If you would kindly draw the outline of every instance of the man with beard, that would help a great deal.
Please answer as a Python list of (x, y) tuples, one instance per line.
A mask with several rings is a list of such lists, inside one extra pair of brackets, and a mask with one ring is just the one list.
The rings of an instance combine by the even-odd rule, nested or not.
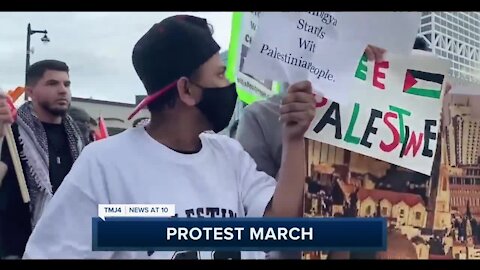
[[(11, 156), (5, 139), (2, 146), (1, 159), (8, 167), (8, 171), (0, 187), (0, 246), (3, 250), (4, 256), (8, 258), (21, 257), (32, 230), (41, 216), (43, 211), (69, 171), (84, 145), (80, 131), (72, 119), (67, 113), (71, 100), (69, 69), (65, 63), (57, 60), (44, 60), (31, 65), (27, 72), (26, 93), (32, 100), (25, 103), (18, 109), (16, 118), (12, 125), (12, 129), (19, 154), (30, 198), (30, 203), (24, 203), (22, 197)], [(9, 109), (4, 95), (0, 99), (0, 117), (2, 132), (5, 124), (13, 121), (5, 111)]]

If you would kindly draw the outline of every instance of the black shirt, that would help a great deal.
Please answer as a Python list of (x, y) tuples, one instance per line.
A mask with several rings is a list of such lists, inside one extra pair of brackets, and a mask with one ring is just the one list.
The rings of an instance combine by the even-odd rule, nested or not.
[[(29, 203), (23, 203), (20, 190), (12, 161), (6, 140), (3, 141), (0, 160), (8, 166), (7, 174), (0, 185), (0, 257), (7, 255), (15, 255), (21, 257), (23, 254), (32, 229), (31, 224), (31, 215)], [(47, 136), (48, 142), (50, 170), (49, 171), (53, 191), (56, 191), (62, 181), (71, 168), (73, 161), (70, 151), (67, 136), (63, 125), (47, 124), (43, 123)], [(23, 146), (19, 141), (18, 125), (14, 122), (12, 129), (19, 154), (23, 152)], [(27, 163), (21, 159), (22, 167), (26, 169)], [(57, 164), (57, 158), (58, 156), (61, 164)]]
[(53, 192), (56, 191), (71, 168), (73, 163), (73, 160), (70, 149), (66, 132), (63, 124), (58, 124), (42, 123), (44, 128), (46, 132), (48, 142), (49, 166), (49, 174)]

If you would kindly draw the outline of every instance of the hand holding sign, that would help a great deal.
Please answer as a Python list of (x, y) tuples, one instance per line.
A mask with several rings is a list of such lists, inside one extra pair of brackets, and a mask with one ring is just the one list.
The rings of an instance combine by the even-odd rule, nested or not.
[(289, 87), (287, 95), (283, 98), (281, 107), (280, 108), (280, 120), (284, 125), (284, 135), (286, 140), (303, 140), (304, 135), (315, 115), (315, 107), (316, 101), (312, 91), (312, 84), (308, 81), (304, 81), (293, 84)]
[(378, 62), (383, 60), (383, 57), (386, 51), (387, 50), (374, 46), (370, 45), (369, 44), (365, 50), (365, 53), (369, 61), (371, 61)]

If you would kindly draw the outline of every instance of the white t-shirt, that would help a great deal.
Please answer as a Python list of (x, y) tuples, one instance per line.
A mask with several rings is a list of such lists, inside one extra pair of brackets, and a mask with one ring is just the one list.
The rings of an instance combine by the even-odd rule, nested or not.
[[(200, 135), (202, 146), (201, 151), (195, 154), (181, 154), (170, 149), (151, 138), (142, 126), (89, 145), (85, 148), (51, 201), (34, 230), (27, 244), (24, 258), (52, 259), (57, 258), (92, 258), (105, 259), (114, 258), (137, 259), (173, 259), (188, 258), (211, 259), (215, 256), (213, 252), (199, 252), (189, 253), (156, 251), (152, 255), (146, 252), (106, 252), (92, 251), (92, 230), (91, 219), (98, 216), (98, 204), (159, 204), (170, 203), (175, 204), (178, 217), (196, 217), (202, 214), (206, 217), (216, 216), (262, 217), (266, 207), (273, 195), (276, 184), (276, 180), (256, 169), (256, 165), (252, 158), (246, 153), (238, 142), (225, 136), (205, 133)], [(242, 252), (242, 258), (264, 259), (264, 252)]]

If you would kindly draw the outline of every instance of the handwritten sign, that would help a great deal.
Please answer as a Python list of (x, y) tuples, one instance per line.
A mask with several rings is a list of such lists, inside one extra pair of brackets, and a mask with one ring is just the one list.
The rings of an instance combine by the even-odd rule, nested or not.
[(420, 22), (420, 13), (416, 12), (273, 12), (260, 12), (258, 20), (257, 30), (244, 64), (244, 71), (260, 79), (287, 82), (291, 84), (303, 80), (310, 80), (315, 88), (322, 91), (328, 98), (344, 104), (350, 102), (352, 76), (357, 65), (357, 60), (363, 53), (367, 45), (371, 44), (400, 55), (406, 55), (410, 54)]
[(372, 157), (425, 174), (430, 175), (434, 157), (440, 120), (444, 80), (449, 68), (449, 61), (439, 59), (432, 55), (414, 51), (410, 57), (403, 57), (387, 54), (383, 62), (369, 63), (364, 55), (361, 59), (356, 68), (354, 84), (350, 90), (354, 104), (341, 105), (326, 99), (319, 101), (315, 118), (306, 134), (307, 138), (326, 143)]

